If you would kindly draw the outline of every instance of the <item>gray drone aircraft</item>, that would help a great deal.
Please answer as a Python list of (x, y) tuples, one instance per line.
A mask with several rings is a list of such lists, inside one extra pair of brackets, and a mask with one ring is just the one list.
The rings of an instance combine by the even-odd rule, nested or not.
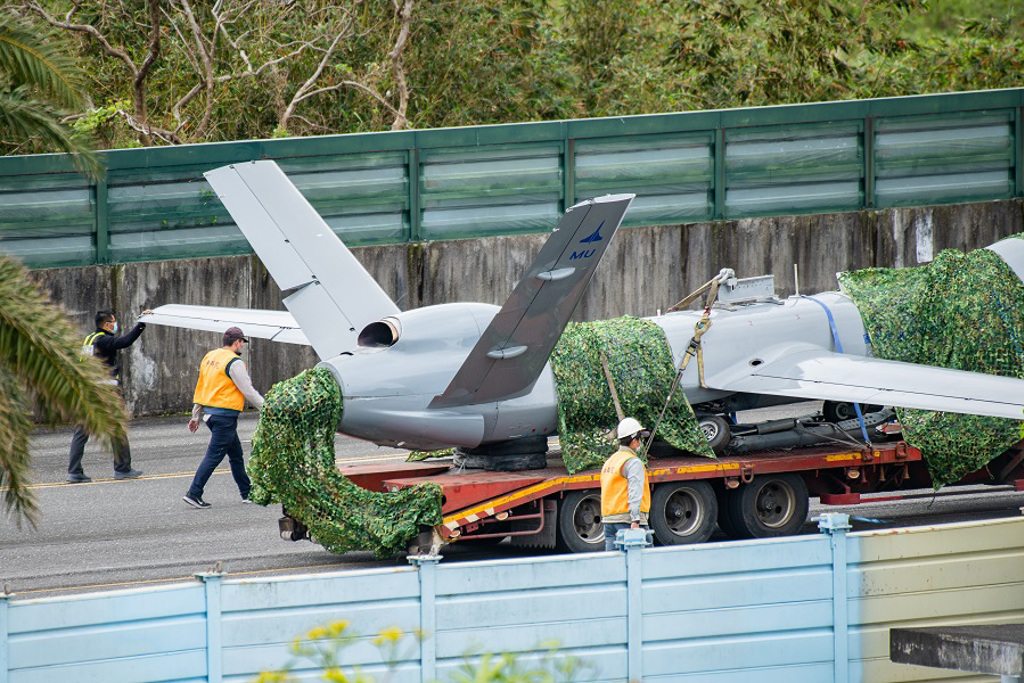
[[(541, 440), (557, 430), (556, 388), (548, 359), (635, 195), (613, 195), (587, 200), (569, 208), (504, 305), (452, 303), (401, 311), (272, 160), (222, 166), (204, 175), (282, 291), (287, 312), (170, 304), (140, 318), (143, 322), (219, 332), (235, 324), (254, 337), (311, 346), (341, 387), (345, 407), (338, 431), (382, 445), (422, 450), (458, 447), (486, 456), (490, 447)], [(691, 362), (680, 375), (680, 386), (702, 420), (702, 429), (716, 448), (744, 438), (725, 416), (737, 410), (804, 400), (824, 400), (845, 430), (853, 428), (840, 406), (897, 406), (1021, 419), (1024, 408), (1024, 380), (872, 358), (859, 311), (848, 297), (837, 292), (778, 300), (762, 279), (737, 280), (729, 270), (718, 274), (719, 300), (710, 310), (711, 325), (704, 334), (702, 368)], [(679, 311), (648, 318), (665, 330), (678, 368), (683, 361), (702, 311)], [(747, 430), (747, 447), (807, 444), (807, 429), (795, 435), (790, 426)], [(1024, 240), (1010, 239), (991, 246), (1021, 278), (1024, 274)], [(875, 410), (875, 422), (887, 413)], [(782, 440), (769, 434), (790, 433)]]

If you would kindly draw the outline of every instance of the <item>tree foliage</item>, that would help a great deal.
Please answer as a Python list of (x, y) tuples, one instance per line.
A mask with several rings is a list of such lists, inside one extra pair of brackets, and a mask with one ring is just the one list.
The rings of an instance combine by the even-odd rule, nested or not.
[[(1023, 32), (1012, 2), (979, 0), (979, 11), (966, 13), (973, 0), (541, 0), (312, 0), (308, 2), (247, 0), (24, 0), (11, 11), (74, 36), (90, 78), (90, 89), (99, 107), (80, 111), (79, 129), (98, 132), (104, 145), (113, 147), (499, 123), (838, 100), (1018, 86)], [(943, 21), (932, 20), (938, 6)]]

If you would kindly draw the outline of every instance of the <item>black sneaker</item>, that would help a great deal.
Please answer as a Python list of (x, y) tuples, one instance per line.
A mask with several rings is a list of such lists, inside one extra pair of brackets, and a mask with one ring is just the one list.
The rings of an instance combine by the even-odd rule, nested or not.
[(124, 479), (131, 479), (138, 478), (144, 473), (140, 470), (136, 469), (131, 469), (126, 472), (115, 471), (114, 477), (119, 480)]
[(211, 504), (204, 501), (201, 497), (197, 496), (193, 496), (187, 493), (183, 496), (182, 500), (188, 504), (196, 508), (206, 508), (211, 507)]
[(66, 481), (69, 483), (88, 483), (92, 481), (90, 477), (84, 474), (68, 474)]

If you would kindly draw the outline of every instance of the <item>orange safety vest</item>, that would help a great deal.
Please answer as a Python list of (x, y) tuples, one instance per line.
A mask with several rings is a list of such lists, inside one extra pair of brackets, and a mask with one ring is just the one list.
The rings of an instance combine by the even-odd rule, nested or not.
[(244, 407), (244, 396), (227, 373), (232, 361), (240, 360), (239, 356), (225, 346), (209, 352), (201, 362), (199, 378), (194, 394), (194, 403), (208, 407), (216, 407), (242, 411)]
[[(606, 516), (629, 513), (628, 479), (621, 472), (628, 459), (638, 457), (634, 452), (626, 448), (622, 448), (608, 458), (601, 471), (601, 500), (602, 516)], [(641, 504), (641, 512), (645, 513), (649, 512), (651, 507), (650, 492), (646, 468), (644, 474), (643, 498)]]

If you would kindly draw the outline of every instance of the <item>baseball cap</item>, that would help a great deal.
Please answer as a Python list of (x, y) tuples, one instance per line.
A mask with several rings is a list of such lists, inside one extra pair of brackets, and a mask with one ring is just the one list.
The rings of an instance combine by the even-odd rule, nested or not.
[(231, 343), (236, 340), (240, 339), (248, 344), (249, 338), (245, 337), (241, 329), (237, 327), (230, 327), (225, 331), (223, 339), (225, 344)]

